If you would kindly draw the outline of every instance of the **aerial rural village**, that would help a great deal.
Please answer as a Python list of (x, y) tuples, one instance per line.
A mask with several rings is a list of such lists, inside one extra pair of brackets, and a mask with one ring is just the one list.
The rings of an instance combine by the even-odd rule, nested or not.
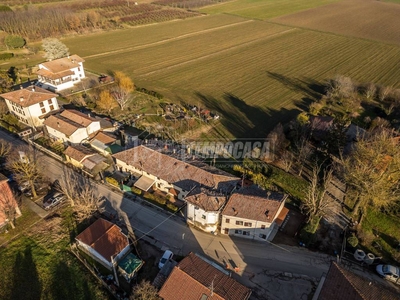
[(38, 299), (239, 300), (286, 299), (317, 300), (400, 299), (400, 42), (399, 20), (400, 4), (397, 0), (294, 0), (290, 2), (271, 0), (145, 0), (141, 2), (126, 0), (4, 0), (0, 5), (0, 266), (0, 299)]

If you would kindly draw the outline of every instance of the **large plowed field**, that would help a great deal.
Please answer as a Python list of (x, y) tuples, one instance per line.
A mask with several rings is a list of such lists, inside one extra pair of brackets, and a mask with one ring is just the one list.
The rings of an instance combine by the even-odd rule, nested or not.
[(322, 31), (375, 40), (384, 42), (400, 44), (400, 5), (392, 3), (388, 3), (372, 0), (348, 0), (335, 3), (272, 19), (275, 22), (318, 30)]

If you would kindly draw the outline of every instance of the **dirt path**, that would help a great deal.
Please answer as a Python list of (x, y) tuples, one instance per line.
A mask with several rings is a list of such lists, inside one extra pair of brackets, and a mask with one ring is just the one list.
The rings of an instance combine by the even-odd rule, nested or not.
[(240, 22), (221, 26), (190, 33), (184, 34), (176, 37), (170, 38), (163, 40), (142, 45), (135, 46), (129, 47), (124, 48), (111, 51), (104, 52), (83, 57), (86, 58), (84, 59), (91, 58), (105, 56), (112, 54), (128, 52), (133, 50), (137, 50), (144, 49), (155, 46), (164, 44), (173, 41), (180, 40), (185, 38), (203, 34), (215, 31), (222, 29), (231, 27), (241, 25), (252, 22), (254, 22), (254, 20), (248, 20)]

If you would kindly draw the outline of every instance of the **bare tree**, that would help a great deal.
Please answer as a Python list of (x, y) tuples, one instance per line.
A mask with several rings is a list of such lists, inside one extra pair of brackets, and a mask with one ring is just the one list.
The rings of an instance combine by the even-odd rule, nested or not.
[(311, 179), (307, 193), (301, 208), (308, 215), (310, 221), (316, 217), (322, 217), (328, 215), (333, 205), (332, 200), (327, 196), (327, 192), (328, 188), (333, 176), (333, 168), (330, 166), (326, 168), (322, 171), (322, 178), (320, 181), (319, 176), (321, 172), (322, 165), (315, 163), (312, 169)]
[(381, 208), (389, 208), (397, 202), (400, 196), (400, 188), (399, 184), (400, 176), (400, 148), (398, 144), (397, 138), (394, 138), (393, 132), (385, 128), (376, 128), (366, 136), (359, 139), (351, 154), (347, 157), (341, 159), (345, 179), (348, 185), (355, 191), (357, 195), (353, 209), (353, 213), (358, 213), (359, 208), (364, 208), (370, 206)]
[(374, 83), (370, 83), (368, 84), (367, 84), (364, 90), (364, 94), (366, 99), (369, 101), (370, 101), (374, 100), (377, 90), (376, 85)]
[(102, 210), (105, 203), (105, 199), (96, 193), (96, 188), (93, 186), (91, 180), (87, 178), (68, 168), (69, 167), (63, 167), (63, 175), (58, 188), (67, 198), (69, 203), (73, 210), (75, 219), (79, 222), (87, 221), (95, 212)]
[(3, 216), (6, 221), (11, 227), (13, 230), (15, 227), (15, 220), (17, 216), (21, 215), (14, 193), (13, 193), (8, 184), (7, 181), (2, 181), (4, 182), (0, 182), (0, 216), (3, 215)]
[(327, 89), (327, 96), (331, 98), (348, 98), (353, 96), (355, 92), (355, 86), (353, 82), (350, 77), (348, 77), (341, 75), (337, 75), (334, 79), (329, 81)]
[(271, 151), (270, 150), (271, 160), (275, 160), (281, 156), (284, 151), (284, 150), (288, 145), (289, 144), (286, 138), (283, 127), (281, 123), (278, 123), (272, 131), (268, 134), (267, 139), (269, 143)]
[(282, 156), (281, 154), (281, 159), (280, 161), (282, 165), (284, 170), (287, 172), (289, 172), (294, 162), (295, 158), (293, 152), (292, 152), (289, 150), (284, 150)]
[(112, 95), (119, 105), (122, 111), (124, 109), (126, 104), (128, 103), (130, 99), (131, 93), (134, 89), (134, 85), (132, 81), (128, 76), (123, 73), (117, 70), (114, 74), (115, 84), (116, 82), (116, 87), (113, 88), (111, 92)]
[(43, 170), (42, 155), (38, 150), (31, 146), (22, 146), (13, 151), (13, 154), (8, 156), (6, 162), (10, 170), (12, 170), (18, 182), (28, 182), (30, 188), (31, 188), (32, 195), (35, 199), (37, 196), (35, 184), (42, 176), (41, 170)]
[(148, 281), (143, 281), (139, 284), (137, 285), (133, 288), (132, 293), (130, 297), (130, 300), (158, 300), (162, 299), (158, 296), (157, 291), (157, 289)]
[(6, 158), (11, 151), (12, 146), (11, 145), (10, 143), (4, 140), (0, 140), (0, 161)]
[(295, 150), (296, 157), (296, 161), (298, 169), (298, 176), (301, 176), (304, 168), (304, 165), (313, 152), (313, 150), (310, 144), (309, 143), (308, 137), (304, 136), (304, 137), (300, 139), (295, 142), (296, 152)]

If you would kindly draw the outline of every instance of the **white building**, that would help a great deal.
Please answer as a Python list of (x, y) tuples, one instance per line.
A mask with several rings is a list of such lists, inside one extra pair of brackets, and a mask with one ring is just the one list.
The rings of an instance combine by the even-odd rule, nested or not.
[(276, 231), (283, 222), (288, 212), (284, 205), (287, 195), (274, 192), (269, 192), (252, 186), (250, 187), (241, 189), (237, 192), (232, 194), (222, 212), (221, 233), (223, 234), (264, 241), (272, 239), (274, 230)]
[(39, 70), (36, 72), (38, 76), (38, 80), (37, 85), (55, 92), (59, 92), (66, 89), (71, 88), (77, 83), (78, 83), (85, 78), (85, 74), (83, 66), (84, 59), (83, 59), (77, 55), (72, 55), (70, 56), (39, 64)]
[(53, 115), (47, 118), (44, 123), (47, 132), (50, 137), (56, 140), (59, 140), (65, 143), (79, 144), (84, 141), (89, 139), (89, 136), (95, 133), (100, 130), (100, 121), (87, 115), (75, 110), (64, 110), (61, 114), (57, 115)]
[(33, 128), (42, 127), (44, 120), (44, 116), (51, 112), (59, 110), (59, 105), (56, 99), (57, 95), (44, 89), (35, 86), (31, 86), (26, 88), (6, 93), (0, 95), (5, 101), (10, 112), (16, 116), (19, 121)]
[(76, 238), (77, 246), (83, 251), (110, 270), (112, 271), (113, 263), (117, 261), (130, 251), (130, 244), (127, 236), (123, 234), (118, 226), (104, 219), (98, 219), (81, 233)]
[(189, 195), (184, 199), (187, 203), (186, 210), (187, 223), (191, 224), (207, 232), (216, 232), (219, 224), (220, 213), (227, 200), (227, 195), (223, 193), (202, 188), (197, 188), (190, 192)]
[(135, 186), (145, 191), (149, 190), (153, 186), (157, 189), (170, 195), (182, 200), (187, 196), (190, 191), (197, 187), (203, 187), (207, 189), (228, 193), (232, 191), (239, 179), (229, 174), (217, 169), (204, 164), (193, 165), (193, 162), (189, 163), (175, 158), (141, 145), (136, 147), (114, 154), (115, 163), (118, 169), (123, 172), (128, 172), (132, 174), (137, 174), (141, 176), (135, 184)]

